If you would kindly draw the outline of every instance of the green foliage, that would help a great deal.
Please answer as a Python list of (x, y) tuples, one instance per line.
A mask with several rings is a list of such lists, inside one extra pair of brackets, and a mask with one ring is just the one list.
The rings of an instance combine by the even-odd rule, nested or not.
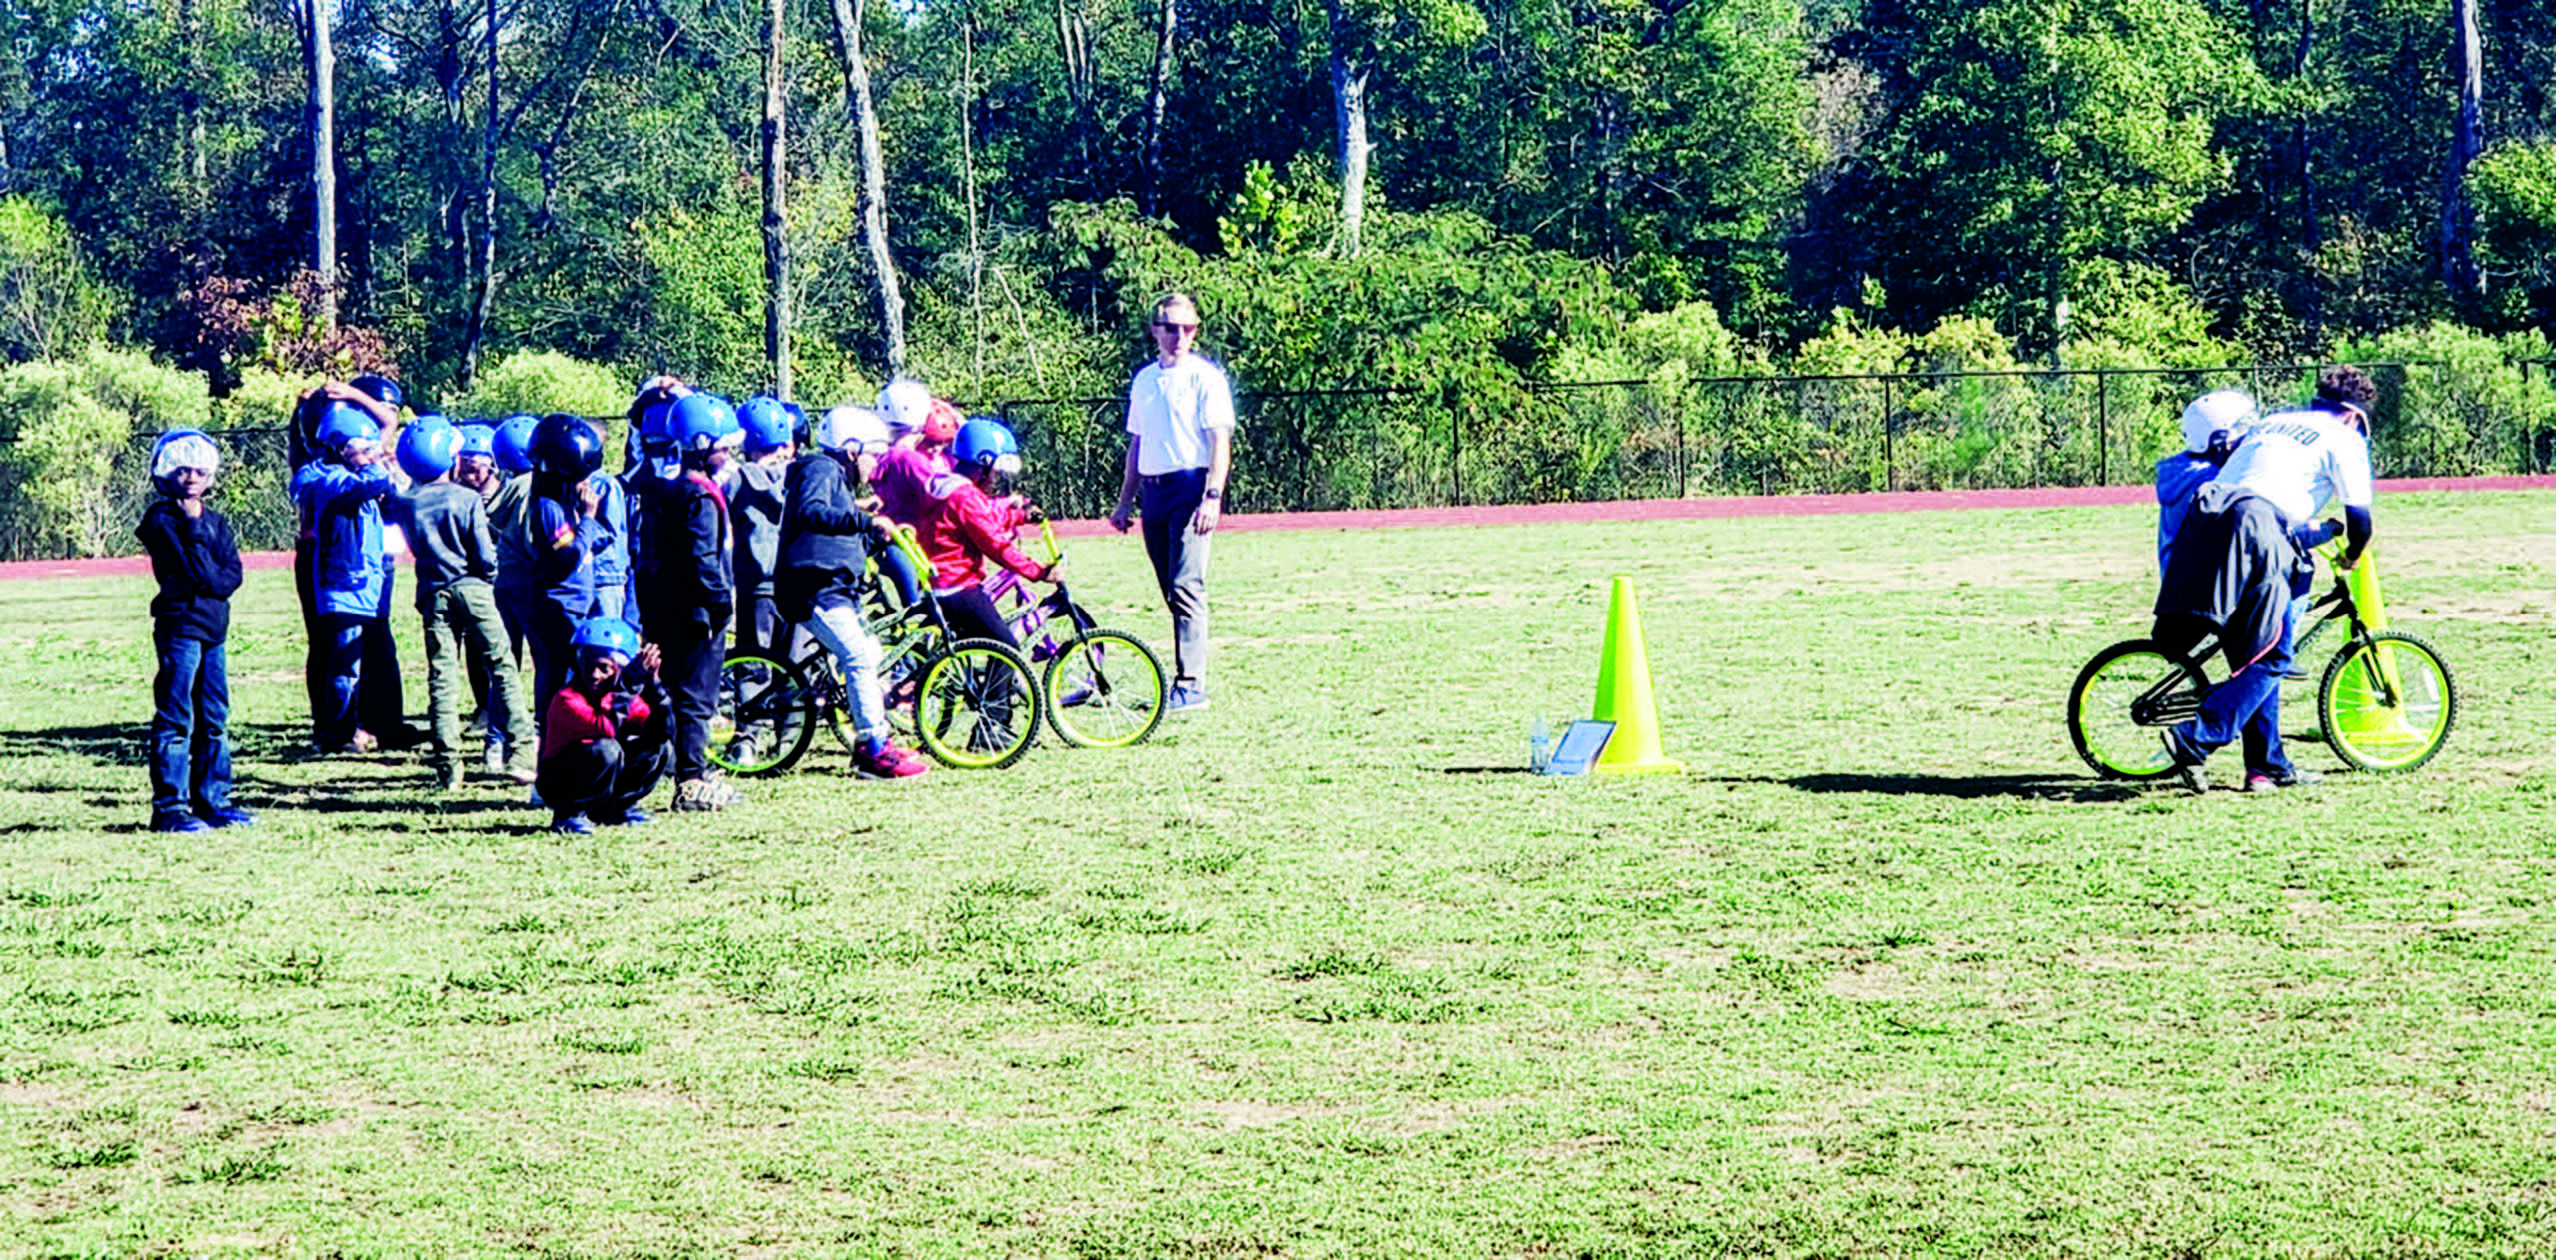
[(762, 245), (754, 211), (740, 198), (728, 197), (689, 207), (669, 206), (635, 223), (635, 232), (652, 274), (640, 341), (652, 369), (668, 370), (723, 393), (749, 394), (760, 391), (752, 386), (768, 375), (763, 347), (764, 305)]
[(147, 493), (147, 438), (171, 428), (206, 427), (209, 412), (199, 383), (135, 353), (92, 350), (74, 358), (26, 363), (0, 370), (0, 556), (14, 558), (126, 554), (135, 548), (129, 535)]
[(2468, 170), (2468, 191), (2478, 213), (2478, 261), (2488, 281), (2488, 294), (2504, 321), (2546, 329), (2556, 328), (2556, 141), (2510, 141), (2490, 147)]
[(2552, 353), (2545, 335), (2529, 332), (2494, 338), (2449, 323), (2437, 323), (2341, 348), (2343, 361), (2404, 364), (2403, 370), (2381, 372), (2382, 399), (2372, 434), (2372, 459), (2381, 475), (2411, 477), (2476, 475), (2537, 466), (2556, 426), (2556, 385), (2546, 364)]
[(112, 303), (80, 259), (77, 245), (66, 225), (22, 196), (0, 197), (0, 358), (15, 362), (71, 356), (97, 343), (103, 335)]
[(635, 384), (613, 368), (549, 351), (520, 351), (501, 358), (482, 369), (468, 394), (446, 400), (441, 410), (456, 416), (496, 417), (519, 413), (546, 414), (560, 411), (590, 417), (619, 416), (629, 407)]

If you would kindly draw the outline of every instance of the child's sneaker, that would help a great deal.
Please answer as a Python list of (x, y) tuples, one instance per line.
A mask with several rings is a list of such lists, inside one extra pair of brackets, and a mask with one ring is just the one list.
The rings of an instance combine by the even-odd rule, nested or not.
[(149, 829), (155, 833), (187, 834), (205, 832), (213, 829), (212, 824), (192, 814), (154, 817)]
[(482, 756), (482, 768), (491, 773), (500, 773), (505, 771), (507, 762), (507, 751), (502, 738), (489, 738), (484, 745)]
[(594, 826), (583, 813), (555, 817), (550, 831), (561, 834), (584, 835), (591, 834), (594, 830)]
[(436, 786), (438, 790), (447, 792), (458, 791), (464, 786), (464, 772), (457, 762), (445, 761), (437, 765), (434, 770)]
[(653, 815), (644, 809), (635, 806), (617, 814), (595, 814), (593, 821), (599, 825), (610, 827), (643, 825), (653, 821)]
[(874, 748), (866, 746), (853, 754), (853, 766), (856, 773), (867, 778), (894, 778), (918, 776), (928, 771), (928, 763), (913, 751), (882, 739)]
[(199, 816), (211, 827), (217, 828), (252, 825), (255, 821), (254, 813), (234, 805), (225, 805), (211, 810), (202, 811)]
[(679, 784), (671, 807), (679, 812), (705, 812), (722, 810), (742, 802), (742, 792), (721, 780), (704, 777), (691, 780)]

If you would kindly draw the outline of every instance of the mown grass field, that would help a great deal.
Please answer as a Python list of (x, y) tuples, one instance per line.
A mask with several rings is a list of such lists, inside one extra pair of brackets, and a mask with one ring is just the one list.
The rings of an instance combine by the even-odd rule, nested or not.
[[(2133, 791), (2088, 776), (2058, 726), (2062, 692), (2084, 657), (2145, 621), (2153, 516), (2114, 508), (1462, 530), (1231, 534), (1219, 545), (1215, 708), (1126, 753), (1041, 748), (1014, 771), (859, 784), (826, 757), (729, 814), (569, 839), (495, 785), (439, 798), (418, 761), (285, 761), (302, 721), (289, 578), (254, 573), (232, 647), (249, 830), (178, 839), (142, 831), (149, 647), (139, 579), (0, 588), (0, 1254), (19, 1256), (2157, 1256), (2543, 1256), (2556, 1252), (2556, 695), (2549, 690), (2556, 495), (2390, 497), (2379, 517), (2394, 615), (2444, 648), (2463, 691), (2459, 729), (2433, 768), (2270, 797)], [(1611, 574), (1636, 578), (1674, 778), (1564, 780), (1523, 775), (1526, 718), (1586, 715)], [(1133, 541), (1075, 543), (1077, 586), (1114, 621), (1166, 642)]]

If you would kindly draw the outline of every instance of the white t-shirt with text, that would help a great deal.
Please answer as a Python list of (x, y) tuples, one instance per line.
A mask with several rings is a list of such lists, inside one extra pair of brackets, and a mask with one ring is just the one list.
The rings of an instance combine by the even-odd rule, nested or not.
[(2308, 408), (2263, 417), (2244, 430), (2244, 436), (2214, 480), (2239, 486), (2271, 502), (2292, 526), (2308, 523), (2332, 503), (2365, 508), (2373, 504), (2373, 480), (2366, 440), (2340, 414)]

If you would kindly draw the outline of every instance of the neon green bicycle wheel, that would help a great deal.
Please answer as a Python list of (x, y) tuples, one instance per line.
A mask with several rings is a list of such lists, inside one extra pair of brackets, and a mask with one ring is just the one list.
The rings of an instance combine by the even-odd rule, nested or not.
[(2418, 636), (2393, 630), (2353, 642), (2326, 667), (2318, 691), (2318, 708), (2324, 736), (2340, 757), (2358, 769), (2375, 772), (2407, 772), (2428, 763), (2444, 745), (2456, 720), (2457, 700), (2452, 672), (2436, 649)]
[(2197, 711), (2205, 680), (2149, 640), (2140, 639), (2114, 644), (2096, 655), (2078, 674), (2067, 699), (2067, 724), (2076, 753), (2101, 777), (2149, 781), (2174, 770), (2160, 739), (2161, 729), (2187, 719)]
[(770, 658), (750, 654), (730, 656), (721, 670), (716, 707), (711, 724), (708, 758), (730, 773), (747, 776), (777, 773), (790, 767), (805, 753), (814, 734), (815, 721), (810, 702), (810, 686), (794, 667)]
[(1042, 687), (1049, 723), (1062, 741), (1076, 747), (1117, 748), (1135, 745), (1150, 737), (1161, 724), (1167, 695), (1167, 682), (1159, 659), (1144, 642), (1125, 632), (1111, 629), (1092, 629), (1061, 641), (1057, 653), (1043, 664)]
[(946, 766), (963, 769), (994, 769), (1013, 765), (1026, 753), (1037, 732), (1041, 710), (1040, 690), (1029, 665), (1017, 650), (989, 639), (961, 640), (920, 665), (914, 696), (915, 734), (924, 751)]

